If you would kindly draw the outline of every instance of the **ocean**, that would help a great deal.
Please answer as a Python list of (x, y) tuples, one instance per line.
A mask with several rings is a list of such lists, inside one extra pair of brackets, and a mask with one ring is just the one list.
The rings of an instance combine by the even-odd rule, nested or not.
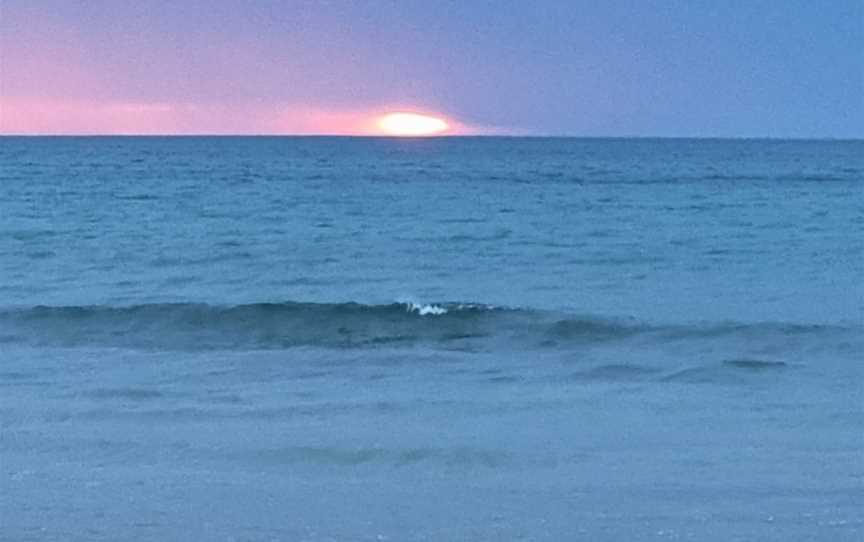
[(427, 541), (695, 540), (700, 541), (859, 541), (864, 531), (864, 141), (509, 138), (152, 137), (0, 138), (0, 540)]

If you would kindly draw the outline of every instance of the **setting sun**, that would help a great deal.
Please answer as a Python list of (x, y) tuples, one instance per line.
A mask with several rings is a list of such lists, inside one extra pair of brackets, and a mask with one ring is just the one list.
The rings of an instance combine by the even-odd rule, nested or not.
[(385, 115), (379, 118), (377, 122), (378, 127), (386, 134), (396, 136), (424, 136), (441, 134), (449, 129), (448, 123), (440, 118), (415, 113), (401, 112), (393, 112)]

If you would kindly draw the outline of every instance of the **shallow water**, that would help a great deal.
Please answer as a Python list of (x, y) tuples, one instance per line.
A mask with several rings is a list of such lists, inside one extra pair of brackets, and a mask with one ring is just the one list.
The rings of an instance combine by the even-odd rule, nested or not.
[(864, 531), (864, 365), (864, 142), (467, 138), (411, 140), (332, 138), (1, 138), (0, 148), (0, 538), (12, 540), (655, 540), (859, 540)]

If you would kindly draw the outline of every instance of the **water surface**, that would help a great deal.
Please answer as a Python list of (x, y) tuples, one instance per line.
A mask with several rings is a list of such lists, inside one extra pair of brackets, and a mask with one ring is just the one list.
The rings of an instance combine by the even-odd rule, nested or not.
[(859, 540), (864, 530), (864, 367), (864, 143), (857, 141), (614, 140), (487, 138), (401, 139), (311, 138), (5, 138), (0, 141), (0, 538), (12, 540), (664, 540)]

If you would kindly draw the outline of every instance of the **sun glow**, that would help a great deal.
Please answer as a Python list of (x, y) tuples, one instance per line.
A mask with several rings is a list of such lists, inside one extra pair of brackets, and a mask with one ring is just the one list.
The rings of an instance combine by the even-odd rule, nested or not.
[(377, 124), (380, 130), (389, 135), (398, 136), (426, 136), (440, 134), (448, 130), (450, 127), (447, 122), (440, 118), (415, 113), (401, 112), (394, 112), (382, 116), (378, 119)]

